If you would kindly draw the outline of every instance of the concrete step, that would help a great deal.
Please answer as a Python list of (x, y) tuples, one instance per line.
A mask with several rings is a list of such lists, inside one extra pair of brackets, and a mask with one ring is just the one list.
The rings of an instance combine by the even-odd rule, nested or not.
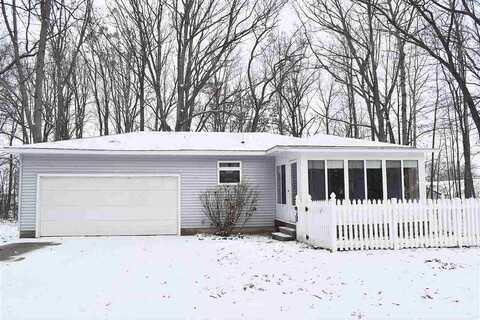
[(281, 232), (274, 232), (271, 234), (273, 239), (280, 241), (291, 241), (296, 239), (292, 236), (287, 234), (285, 234)]
[(291, 235), (292, 237), (296, 237), (296, 230), (297, 229), (288, 227), (282, 226), (278, 227), (279, 231), (279, 232), (289, 235)]

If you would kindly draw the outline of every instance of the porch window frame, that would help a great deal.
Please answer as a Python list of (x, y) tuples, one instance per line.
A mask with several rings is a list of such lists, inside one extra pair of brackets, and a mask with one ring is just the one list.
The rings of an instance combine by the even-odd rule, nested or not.
[[(366, 187), (367, 187), (365, 191), (366, 197), (365, 195), (365, 200), (369, 200), (373, 201), (380, 200), (386, 200), (387, 198), (386, 194), (387, 194), (386, 186), (385, 185), (386, 181), (385, 170), (385, 159), (378, 158), (376, 159), (366, 159), (364, 160), (365, 172), (366, 172), (365, 179)], [(368, 186), (368, 171), (367, 162), (370, 162), (378, 162), (380, 163), (382, 191), (382, 195), (381, 199), (369, 199), (368, 197), (369, 193)]]
[[(345, 200), (349, 199), (349, 195), (345, 194), (349, 191), (346, 182), (348, 182), (348, 168), (346, 171), (345, 165), (346, 161), (348, 166), (348, 159), (340, 159), (336, 158), (338, 159), (325, 159), (325, 169), (326, 174), (325, 178), (326, 188), (326, 197), (329, 201), (331, 198), (331, 193), (328, 187), (329, 182), (328, 171), (329, 167), (328, 166), (328, 162), (331, 161), (335, 161), (342, 162), (343, 174), (343, 185), (344, 191), (343, 189), (344, 195), (343, 200)], [(336, 194), (336, 198), (339, 199), (338, 196), (340, 196)], [(333, 168), (331, 169), (335, 169), (337, 168)]]
[[(422, 174), (421, 166), (423, 162), (419, 157), (389, 157), (385, 158), (381, 157), (340, 157), (334, 157), (308, 156), (304, 156), (306, 165), (310, 161), (324, 161), (325, 165), (324, 169), (325, 175), (325, 181), (326, 199), (331, 200), (331, 192), (328, 187), (328, 161), (333, 160), (344, 161), (344, 177), (345, 181), (344, 184), (345, 200), (351, 200), (348, 188), (349, 179), (348, 168), (348, 161), (353, 160), (360, 160), (364, 162), (364, 176), (365, 192), (364, 199), (360, 200), (361, 201), (367, 200), (368, 196), (367, 169), (367, 161), (372, 160), (381, 161), (382, 171), (382, 180), (383, 198), (378, 200), (388, 201), (388, 192), (386, 168), (386, 161), (393, 160), (401, 161), (401, 193), (402, 199), (397, 199), (400, 200), (405, 199), (405, 194), (404, 161), (416, 161), (418, 173), (417, 176), (419, 189), (417, 200), (423, 199), (425, 196), (422, 192), (421, 184)], [(306, 176), (308, 180), (308, 164), (305, 169), (307, 172)], [(307, 189), (307, 195), (308, 193), (308, 187)], [(317, 201), (323, 201), (322, 199)]]
[[(308, 194), (312, 200), (313, 201), (324, 201), (329, 199), (328, 195), (328, 191), (327, 174), (327, 160), (311, 159), (307, 159), (305, 162), (307, 174), (306, 173), (307, 184), (306, 189)], [(315, 161), (322, 162), (323, 164), (323, 168), (321, 169), (317, 169), (323, 171), (323, 182), (322, 180), (324, 191), (324, 199), (316, 199), (314, 200), (312, 195), (310, 193), (310, 171), (309, 173), (310, 167), (310, 162), (314, 162)], [(301, 191), (301, 186), (300, 189)]]
[[(414, 200), (417, 200), (421, 198), (420, 183), (420, 172), (419, 161), (416, 159), (402, 159), (402, 165), (401, 169), (402, 177), (401, 183), (402, 181), (402, 199), (406, 200), (405, 193), (405, 171), (404, 173), (405, 169), (404, 161), (415, 161), (416, 163), (417, 177), (417, 189), (418, 187), (417, 194), (417, 199), (413, 199)], [(411, 199), (407, 199), (411, 201), (412, 199)]]
[[(287, 180), (286, 176), (287, 172), (287, 165), (283, 163), (278, 163), (275, 167), (275, 173), (276, 195), (276, 205), (287, 205), (288, 203)], [(278, 171), (276, 170), (280, 170), (280, 180), (279, 182), (278, 175)], [(280, 191), (280, 194), (277, 192)]]

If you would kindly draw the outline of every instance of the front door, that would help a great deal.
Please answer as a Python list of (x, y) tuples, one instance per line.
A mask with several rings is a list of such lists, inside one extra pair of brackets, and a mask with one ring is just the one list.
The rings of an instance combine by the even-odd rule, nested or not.
[(298, 178), (297, 161), (291, 161), (288, 166), (287, 183), (287, 195), (288, 197), (287, 202), (289, 209), (289, 220), (292, 222), (296, 222), (297, 215), (296, 214), (296, 197), (298, 193)]

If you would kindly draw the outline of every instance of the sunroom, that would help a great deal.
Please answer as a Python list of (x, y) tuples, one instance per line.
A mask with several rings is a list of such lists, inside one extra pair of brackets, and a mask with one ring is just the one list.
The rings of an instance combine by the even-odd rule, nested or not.
[[(296, 197), (302, 200), (323, 201), (329, 199), (334, 194), (336, 199), (354, 202), (368, 199), (372, 201), (394, 199), (403, 200), (426, 199), (425, 184), (425, 156), (426, 150), (417, 149), (375, 142), (371, 142), (366, 146), (326, 146), (323, 151), (318, 148), (301, 147), (279, 150), (275, 153), (276, 187), (276, 224), (296, 224)], [(347, 144), (352, 140), (356, 144), (358, 140), (344, 139)]]

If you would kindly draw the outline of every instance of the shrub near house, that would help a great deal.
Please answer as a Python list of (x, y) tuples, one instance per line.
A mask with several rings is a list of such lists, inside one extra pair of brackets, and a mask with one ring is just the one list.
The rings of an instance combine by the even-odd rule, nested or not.
[(248, 183), (234, 185), (221, 185), (206, 191), (200, 195), (203, 211), (210, 221), (217, 235), (226, 236), (230, 235), (235, 227), (239, 225), (243, 227), (248, 220), (254, 213), (256, 209), (258, 194)]

